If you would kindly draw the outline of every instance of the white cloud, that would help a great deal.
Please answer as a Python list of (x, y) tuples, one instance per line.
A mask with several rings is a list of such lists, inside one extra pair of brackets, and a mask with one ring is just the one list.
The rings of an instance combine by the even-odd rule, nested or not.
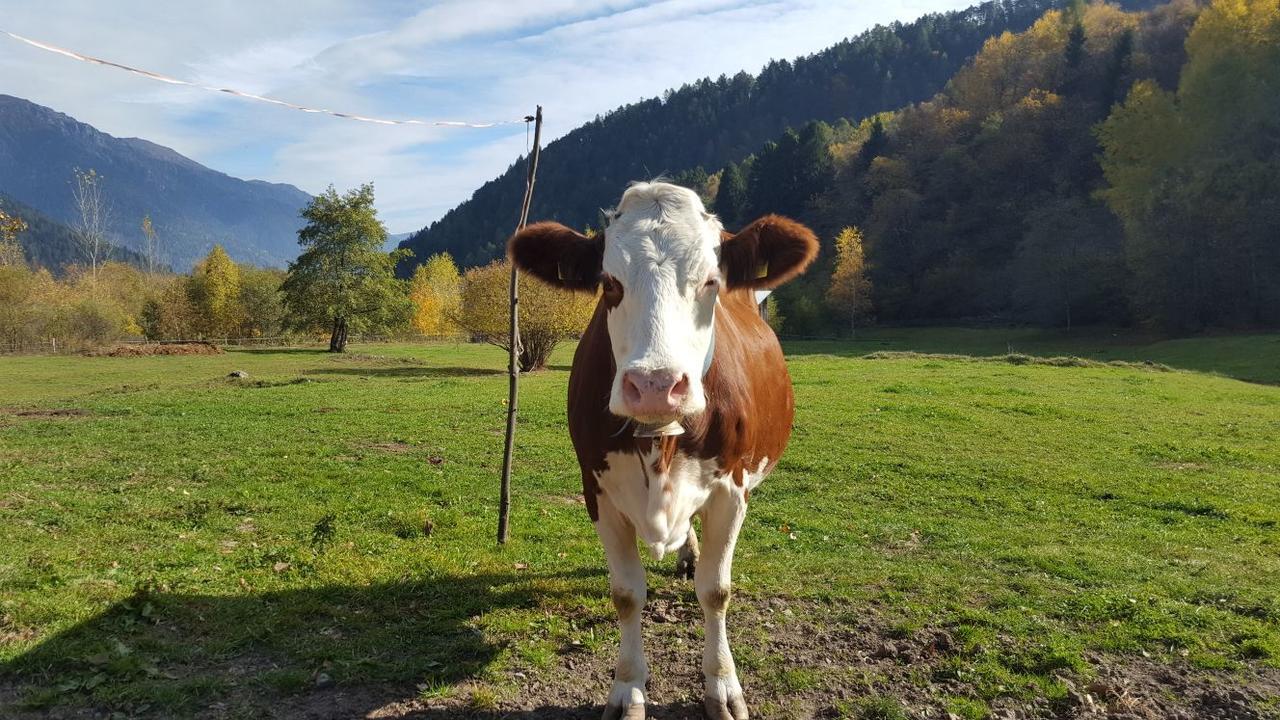
[[(0, 0), (0, 24), (6, 29), (96, 55), (206, 83), (236, 87), (305, 104), (370, 115), (435, 119), (492, 120), (523, 116), (540, 102), (546, 109), (548, 138), (555, 138), (596, 115), (705, 76), (758, 71), (768, 60), (812, 53), (872, 25), (969, 5), (968, 0), (913, 0), (909, 2), (836, 3), (807, 0), (548, 0), (537, 4), (496, 0), (446, 0), (420, 10), (394, 0), (364, 3), (317, 0), (300, 12), (295, 2), (218, 3), (69, 0), (34, 3)], [(159, 85), (116, 71), (85, 65), (6, 41), (0, 41), (0, 91), (53, 107), (114, 135), (146, 137), (230, 174), (292, 183), (314, 193), (330, 183), (343, 188), (374, 180), (381, 212), (393, 231), (416, 230), (470, 195), (478, 185), (502, 172), (525, 148), (523, 128), (476, 130), (376, 126), (299, 113), (205, 92)]]

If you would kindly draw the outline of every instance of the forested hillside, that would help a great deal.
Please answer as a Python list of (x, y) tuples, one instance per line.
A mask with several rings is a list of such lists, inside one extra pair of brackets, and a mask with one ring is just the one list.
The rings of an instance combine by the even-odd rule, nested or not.
[[(908, 322), (1000, 317), (1054, 324), (1128, 320), (1121, 225), (1097, 195), (1103, 184), (1095, 128), (1138, 80), (1173, 88), (1185, 59), (1184, 40), (1199, 10), (1193, 2), (1179, 2), (1144, 13), (1126, 13), (1102, 3), (1049, 12), (1024, 33), (999, 35), (932, 100), (866, 122), (848, 138), (835, 138), (828, 157), (816, 160), (785, 151), (786, 143), (771, 144), (760, 153), (748, 174), (754, 213), (772, 209), (798, 212), (828, 238), (845, 225), (859, 227), (864, 234), (873, 315), (881, 321)], [(762, 166), (767, 158), (772, 164), (831, 165), (823, 179), (802, 189), (804, 209), (780, 204), (769, 193), (755, 190), (779, 182), (780, 174)], [(810, 279), (810, 299), (821, 300), (820, 273)]]
[[(78, 248), (74, 231), (67, 226), (54, 220), (34, 209), (0, 193), (0, 210), (24, 221), (27, 228), (16, 237), (28, 263), (36, 267), (46, 268), (57, 275), (68, 265), (85, 262)], [(142, 256), (126, 248), (112, 247), (107, 254), (109, 258), (141, 267), (145, 264)]]
[[(780, 301), (793, 333), (828, 331), (855, 314), (895, 323), (1001, 319), (1051, 325), (1134, 322), (1170, 332), (1280, 325), (1280, 93), (1280, 3), (1275, 0), (1216, 0), (1209, 7), (1183, 0), (1141, 14), (1099, 4), (1049, 12), (1026, 32), (997, 37), (932, 100), (852, 126), (812, 125), (767, 144), (743, 169), (727, 168), (718, 181), (721, 215), (792, 212), (813, 224), (829, 244), (842, 227), (860, 228), (869, 307), (849, 308), (846, 294), (827, 287), (833, 253), (803, 282), (785, 290)], [(731, 178), (744, 184), (735, 194)]]
[[(704, 79), (658, 97), (620, 108), (550, 143), (543, 151), (531, 217), (556, 220), (577, 227), (595, 223), (600, 208), (612, 206), (628, 182), (661, 174), (676, 175), (700, 166), (714, 170), (748, 155), (789, 126), (798, 127), (812, 120), (858, 119), (930, 98), (995, 34), (1026, 29), (1049, 8), (1063, 4), (1062, 0), (999, 0), (952, 13), (929, 15), (911, 23), (875, 28), (809, 57), (772, 62), (754, 77), (744, 71), (731, 78)], [(484, 263), (500, 255), (515, 222), (524, 187), (525, 161), (517, 161), (500, 177), (482, 186), (473, 197), (401, 245), (414, 251), (416, 264), (434, 253), (448, 251), (465, 267)], [(408, 262), (401, 273), (413, 272)], [(1132, 0), (1125, 5), (1149, 4)]]

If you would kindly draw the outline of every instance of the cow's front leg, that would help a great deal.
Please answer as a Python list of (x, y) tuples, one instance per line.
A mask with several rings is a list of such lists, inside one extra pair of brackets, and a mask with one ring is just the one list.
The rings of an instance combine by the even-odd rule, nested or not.
[(702, 665), (705, 679), (704, 706), (708, 718), (712, 720), (746, 720), (748, 713), (727, 637), (726, 614), (731, 592), (731, 573), (734, 548), (746, 511), (746, 502), (743, 488), (727, 483), (716, 486), (703, 510), (702, 551), (695, 572), (695, 588), (704, 614), (705, 644)]
[(616, 509), (605, 494), (599, 497), (599, 519), (596, 523), (596, 529), (604, 547), (610, 572), (611, 596), (618, 615), (621, 633), (619, 654), (614, 673), (614, 681), (603, 716), (604, 720), (643, 720), (645, 716), (645, 685), (648, 678), (648, 671), (643, 649), (641, 618), (646, 599), (645, 571), (638, 555), (635, 530), (631, 522)]

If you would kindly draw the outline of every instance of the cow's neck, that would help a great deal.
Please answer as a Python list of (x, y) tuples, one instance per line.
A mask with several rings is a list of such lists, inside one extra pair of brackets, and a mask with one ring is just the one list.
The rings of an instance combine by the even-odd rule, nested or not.
[(702, 368), (702, 379), (705, 381), (712, 365), (716, 342), (716, 336), (714, 318), (714, 313), (713, 315), (712, 328), (708, 348), (704, 360)]

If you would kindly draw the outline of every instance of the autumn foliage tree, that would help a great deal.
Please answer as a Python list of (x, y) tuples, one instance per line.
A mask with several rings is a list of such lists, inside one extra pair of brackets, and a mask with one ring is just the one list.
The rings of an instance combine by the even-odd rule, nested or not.
[(1133, 303), (1139, 319), (1172, 331), (1188, 331), (1210, 326), (1280, 325), (1280, 215), (1276, 198), (1280, 196), (1280, 10), (1280, 0), (1215, 0), (1198, 18), (1186, 42), (1187, 58), (1177, 89), (1170, 92), (1151, 80), (1139, 81), (1099, 130), (1107, 187), (1100, 193), (1124, 225), (1125, 254), (1133, 275)]
[(410, 298), (413, 304), (413, 316), (411, 322), (413, 329), (424, 335), (436, 336), (456, 334), (459, 329), (457, 324), (461, 303), (461, 277), (451, 255), (447, 252), (431, 256), (425, 263), (417, 267), (410, 282)]
[[(531, 278), (528, 282), (522, 283), (520, 295), (520, 329), (518, 363), (522, 372), (544, 368), (551, 353), (559, 342), (584, 330), (594, 310), (596, 299), (590, 295), (565, 291)], [(466, 272), (462, 279), (461, 302), (458, 323), (477, 339), (497, 346), (509, 351), (509, 328), (510, 312), (508, 299), (510, 272), (510, 261), (502, 260)]]
[(301, 213), (307, 224), (299, 231), (300, 255), (290, 266), (283, 288), (286, 306), (293, 324), (300, 329), (327, 327), (330, 331), (330, 352), (344, 352), (350, 332), (391, 330), (406, 325), (411, 309), (406, 288), (394, 275), (395, 264), (407, 251), (383, 252), (388, 234), (374, 207), (373, 184), (366, 184), (340, 195), (332, 186), (311, 201)]
[(240, 265), (240, 291), (238, 299), (242, 309), (239, 335), (243, 337), (268, 337), (275, 336), (282, 332), (287, 324), (281, 288), (286, 276), (282, 270), (271, 268), (259, 268), (248, 265)]
[(141, 225), (141, 229), (144, 238), (143, 257), (146, 264), (145, 269), (150, 274), (155, 274), (160, 267), (160, 240), (154, 224), (149, 215), (144, 215)]
[(220, 245), (215, 245), (208, 255), (194, 268), (190, 281), (190, 293), (194, 305), (203, 320), (201, 331), (208, 337), (231, 337), (237, 335), (243, 315), (243, 309), (240, 302), (241, 280), (240, 269)]
[(17, 236), (27, 228), (26, 224), (21, 218), (9, 215), (0, 209), (0, 266), (14, 266), (24, 263), (24, 254), (17, 241)]
[(865, 271), (865, 259), (862, 233), (857, 227), (846, 227), (835, 238), (836, 259), (826, 297), (827, 303), (833, 313), (846, 319), (851, 332), (855, 330), (858, 320), (869, 314), (871, 301), (871, 287)]
[(141, 314), (141, 324), (146, 338), (156, 340), (188, 340), (197, 337), (199, 327), (203, 324), (198, 310), (192, 301), (189, 291), (189, 278), (180, 276), (173, 276), (156, 280), (151, 297), (144, 303)]

